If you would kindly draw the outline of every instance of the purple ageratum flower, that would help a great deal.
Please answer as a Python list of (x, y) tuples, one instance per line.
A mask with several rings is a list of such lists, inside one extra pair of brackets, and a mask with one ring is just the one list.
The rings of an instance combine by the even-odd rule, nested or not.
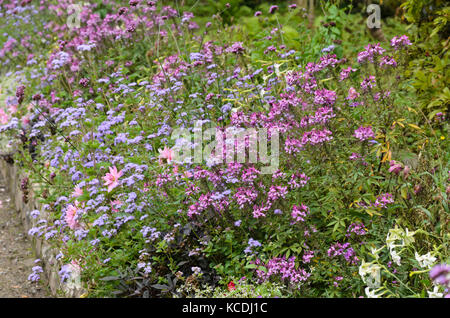
[(62, 283), (70, 279), (72, 272), (72, 267), (69, 265), (71, 264), (67, 264), (62, 266), (60, 271), (58, 273), (59, 277), (60, 275), (61, 283)]
[(34, 210), (30, 212), (30, 216), (35, 219), (40, 215), (40, 211), (38, 210)]
[(375, 135), (371, 127), (372, 126), (364, 127), (362, 126), (360, 127), (354, 131), (354, 137), (361, 140), (362, 141), (366, 140), (370, 138), (374, 138), (375, 136)]
[(29, 280), (33, 282), (38, 282), (36, 281), (40, 280), (40, 273), (43, 273), (43, 270), (41, 266), (34, 266), (32, 269), (32, 275), (31, 273), (28, 277), (28, 281)]
[(335, 45), (331, 44), (333, 45), (331, 45), (321, 50), (322, 53), (328, 53), (334, 50), (335, 49)]
[(254, 252), (251, 248), (258, 247), (262, 246), (261, 243), (256, 240), (255, 240), (252, 238), (250, 238), (248, 242), (248, 246), (247, 247), (244, 251), (244, 253), (249, 254), (255, 254), (258, 252)]

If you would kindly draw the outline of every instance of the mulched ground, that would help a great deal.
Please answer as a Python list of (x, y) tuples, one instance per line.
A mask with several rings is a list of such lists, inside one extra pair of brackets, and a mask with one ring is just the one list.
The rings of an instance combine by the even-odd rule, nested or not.
[(38, 283), (32, 283), (27, 280), (29, 274), (31, 274), (35, 259), (31, 250), (31, 243), (26, 234), (21, 222), (19, 215), (12, 206), (12, 202), (7, 190), (4, 186), (3, 181), (0, 176), (0, 298), (37, 298), (50, 297), (45, 288)]

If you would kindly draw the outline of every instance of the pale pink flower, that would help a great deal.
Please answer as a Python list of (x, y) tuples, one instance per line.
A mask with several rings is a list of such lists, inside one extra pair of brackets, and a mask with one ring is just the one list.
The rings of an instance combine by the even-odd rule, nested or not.
[(348, 94), (347, 99), (349, 100), (353, 100), (359, 97), (359, 93), (357, 92), (355, 88), (351, 87), (350, 87), (348, 91)]
[(25, 116), (24, 118), (23, 116), (21, 120), (23, 125), (25, 126), (29, 124), (30, 122), (29, 116)]
[(160, 149), (158, 150), (160, 154), (159, 155), (159, 161), (160, 165), (163, 161), (161, 160), (165, 159), (166, 160), (168, 164), (170, 164), (173, 158), (173, 154), (174, 154), (172, 149), (166, 147), (162, 150)]
[(3, 109), (0, 109), (0, 123), (3, 124), (7, 124), (9, 120), (9, 116), (7, 115)]
[(389, 172), (392, 172), (397, 175), (403, 170), (403, 165), (400, 163), (394, 160), (392, 160), (388, 163), (390, 164)]
[(77, 186), (72, 193), (72, 197), (76, 197), (76, 198), (80, 197), (83, 193), (82, 187), (81, 189), (79, 186)]
[(73, 205), (69, 205), (67, 208), (65, 218), (65, 220), (70, 228), (73, 230), (77, 229), (81, 227), (77, 220), (76, 221), (76, 216), (78, 209), (77, 207)]
[(109, 167), (109, 173), (106, 173), (106, 176), (103, 177), (103, 180), (105, 180), (105, 184), (104, 185), (108, 186), (108, 192), (111, 192), (118, 184), (118, 179), (123, 175), (123, 171), (118, 171), (116, 167), (115, 166), (113, 167)]
[(373, 131), (371, 126), (366, 127), (360, 126), (359, 128), (354, 131), (354, 136), (362, 141), (375, 137), (375, 135)]
[(115, 200), (111, 202), (111, 206), (112, 212), (118, 212), (120, 207), (123, 203), (123, 202), (119, 200)]
[(409, 166), (405, 166), (402, 172), (405, 179), (408, 178), (409, 172), (410, 172), (410, 168)]
[(8, 109), (10, 114), (15, 114), (13, 113), (17, 112), (17, 105), (10, 105)]

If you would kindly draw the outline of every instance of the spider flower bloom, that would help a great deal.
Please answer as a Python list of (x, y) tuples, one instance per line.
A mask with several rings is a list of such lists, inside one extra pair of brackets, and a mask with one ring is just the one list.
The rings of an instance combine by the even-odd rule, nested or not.
[(396, 50), (400, 48), (412, 45), (412, 44), (409, 39), (408, 36), (404, 35), (400, 36), (395, 36), (395, 37), (391, 39), (391, 46), (395, 48)]
[(239, 54), (243, 54), (245, 50), (243, 46), (243, 42), (236, 42), (232, 44), (232, 46), (226, 49), (226, 52), (230, 53)]
[(350, 87), (348, 91), (348, 94), (347, 99), (350, 100), (354, 100), (359, 97), (359, 94), (354, 87)]
[(374, 138), (375, 136), (375, 135), (370, 126), (366, 127), (360, 126), (362, 127), (360, 127), (354, 131), (354, 136), (362, 141), (366, 140), (370, 138)]
[(70, 228), (73, 230), (77, 229), (81, 227), (77, 220), (76, 221), (76, 216), (78, 209), (77, 207), (73, 205), (69, 205), (66, 211), (65, 220)]
[(115, 166), (113, 167), (109, 167), (109, 173), (106, 173), (106, 176), (103, 177), (103, 180), (105, 180), (105, 184), (104, 185), (108, 186), (108, 192), (112, 192), (110, 191), (115, 188), (118, 184), (118, 179), (123, 175), (123, 171), (118, 171), (116, 167)]
[(163, 162), (163, 160), (164, 158), (169, 165), (173, 159), (173, 157), (174, 153), (172, 149), (166, 147), (162, 150), (160, 149), (158, 150), (160, 154), (159, 155), (159, 163), (162, 164)]
[(388, 163), (390, 164), (389, 172), (392, 172), (397, 175), (403, 170), (403, 168), (402, 164), (394, 160), (392, 160)]

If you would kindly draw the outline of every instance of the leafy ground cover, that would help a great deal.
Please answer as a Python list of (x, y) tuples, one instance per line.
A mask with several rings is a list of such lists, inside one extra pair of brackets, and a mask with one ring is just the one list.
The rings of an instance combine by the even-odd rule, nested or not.
[[(255, 11), (230, 19), (231, 5), (220, 6), (212, 17), (189, 3), (150, 1), (93, 1), (79, 6), (73, 1), (2, 1), (0, 58), (2, 65), (0, 118), (3, 156), (28, 172), (22, 183), (24, 201), (30, 188), (37, 193), (45, 211), (29, 211), (38, 223), (28, 234), (50, 241), (59, 251), (61, 281), (79, 275), (89, 297), (423, 297), (443, 297), (449, 293), (449, 170), (448, 113), (442, 107), (430, 117), (419, 102), (415, 81), (409, 75), (415, 62), (413, 53), (419, 45), (396, 18), (390, 18), (384, 31), (389, 41), (379, 44), (369, 37), (359, 15), (346, 6), (323, 4), (312, 29), (304, 11), (294, 5), (255, 4)], [(251, 161), (252, 134), (243, 137), (241, 145), (234, 135), (245, 132), (266, 132), (269, 142), (266, 161), (260, 153)], [(39, 282), (41, 269), (37, 265), (28, 279)], [(236, 151), (246, 156), (243, 161), (225, 160)], [(211, 138), (225, 135), (223, 142), (212, 145)], [(210, 152), (201, 152), (209, 144)]]

